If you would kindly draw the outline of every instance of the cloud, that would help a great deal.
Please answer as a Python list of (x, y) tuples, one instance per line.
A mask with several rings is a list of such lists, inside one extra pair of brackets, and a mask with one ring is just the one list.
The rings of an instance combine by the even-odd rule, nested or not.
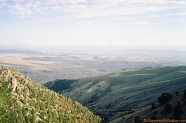
[(5, 7), (7, 5), (6, 2), (8, 0), (0, 0), (0, 9)]
[(89, 25), (93, 23), (93, 21), (88, 21), (84, 23), (87, 25)]
[(59, 12), (64, 13), (69, 13), (68, 15), (69, 17), (80, 18), (88, 17), (101, 16), (102, 16), (123, 15), (141, 13), (154, 12), (171, 9), (178, 8), (186, 8), (186, 1), (175, 1), (159, 0), (153, 1), (155, 0), (135, 0), (131, 1), (127, 0), (111, 0), (103, 1), (99, 0), (95, 0), (90, 3), (86, 4), (78, 4), (72, 5), (60, 6), (58, 5), (53, 7), (53, 9)]
[(32, 14), (32, 10), (22, 5), (18, 4), (14, 5), (16, 6), (13, 6), (11, 11), (13, 14), (24, 15), (28, 15)]
[(132, 25), (144, 25), (149, 23), (146, 21), (142, 21), (140, 22), (135, 22), (129, 23)]
[[(142, 13), (154, 12), (178, 8), (186, 8), (186, 1), (182, 0), (31, 0), (33, 1), (27, 0), (14, 0), (14, 3), (11, 3), (10, 8), (11, 13), (19, 15), (25, 15), (23, 16), (34, 14), (50, 13), (51, 11), (57, 13), (66, 18), (85, 18), (89, 17), (110, 16), (124, 15)], [(5, 3), (10, 4), (9, 2), (12, 0), (0, 0), (0, 3)]]
[(133, 18), (129, 17), (131, 18), (127, 17), (115, 17), (110, 19), (117, 20), (135, 20), (137, 18)]
[(183, 12), (170, 13), (169, 12), (168, 16), (185, 16), (186, 15), (186, 11), (181, 11)]
[(14, 2), (19, 3), (26, 1), (24, 0), (14, 0)]
[(9, 0), (0, 0), (0, 3), (8, 1)]
[(86, 3), (89, 1), (85, 0), (45, 0), (46, 3), (51, 4), (75, 4), (82, 3)]
[(168, 20), (171, 22), (184, 22), (186, 20), (180, 19), (176, 19), (172, 20)]
[(41, 1), (35, 1), (33, 2), (20, 3), (18, 2), (17, 4), (12, 6), (11, 9), (11, 13), (23, 16), (27, 16), (33, 14), (44, 14), (45, 12), (48, 8), (49, 7), (45, 7), (43, 6)]

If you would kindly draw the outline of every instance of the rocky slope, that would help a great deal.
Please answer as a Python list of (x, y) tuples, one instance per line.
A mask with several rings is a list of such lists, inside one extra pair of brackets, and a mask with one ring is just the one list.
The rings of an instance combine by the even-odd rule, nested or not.
[(101, 118), (99, 116), (95, 115), (86, 108), (84, 107), (79, 103), (61, 95), (42, 86), (34, 82), (28, 77), (20, 73), (15, 70), (5, 68), (4, 69), (2, 65), (0, 68), (0, 122), (3, 123), (37, 123), (35, 122), (44, 123), (50, 123), (48, 122), (55, 123), (62, 123), (60, 122), (67, 123), (83, 123), (88, 122), (93, 123), (97, 123), (101, 122)]

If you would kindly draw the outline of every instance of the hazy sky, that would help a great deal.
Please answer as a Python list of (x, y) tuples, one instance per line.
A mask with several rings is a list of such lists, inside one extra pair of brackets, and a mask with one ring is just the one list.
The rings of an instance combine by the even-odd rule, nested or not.
[(0, 0), (0, 46), (19, 47), (51, 47), (78, 46), (84, 46), (88, 47), (95, 46), (113, 47), (136, 48), (143, 48), (147, 47), (175, 49), (178, 48), (186, 48), (186, 0)]

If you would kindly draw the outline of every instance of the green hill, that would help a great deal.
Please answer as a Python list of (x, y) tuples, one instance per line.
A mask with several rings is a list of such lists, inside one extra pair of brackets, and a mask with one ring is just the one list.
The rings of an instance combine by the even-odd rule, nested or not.
[[(176, 93), (172, 94), (166, 92), (161, 94), (157, 99), (158, 101), (155, 102), (151, 105), (136, 109), (135, 109), (127, 114), (124, 115), (126, 116), (119, 117), (113, 120), (111, 123), (135, 123), (154, 122), (186, 122), (186, 90), (182, 91), (176, 91)], [(166, 95), (170, 95), (169, 98), (166, 98), (169, 96), (164, 96)]]
[(119, 73), (115, 73), (103, 76), (95, 77), (91, 78), (87, 78), (76, 80), (55, 80), (51, 82), (45, 84), (46, 87), (71, 98), (82, 103), (83, 105), (88, 107), (91, 111), (104, 117), (106, 122), (110, 122), (127, 115), (133, 112), (137, 109), (149, 106), (154, 102), (157, 102), (157, 98), (161, 93), (166, 92), (173, 93), (179, 90), (184, 90), (186, 87), (186, 66), (178, 66), (176, 67), (146, 68), (141, 69), (127, 70)]
[(61, 95), (42, 86), (34, 82), (28, 77), (16, 71), (11, 69), (4, 68), (1, 65), (0, 70), (0, 123), (62, 123), (84, 123), (88, 122), (93, 123), (97, 123), (101, 122), (101, 118), (99, 116), (95, 115), (86, 108), (84, 107), (79, 103)]

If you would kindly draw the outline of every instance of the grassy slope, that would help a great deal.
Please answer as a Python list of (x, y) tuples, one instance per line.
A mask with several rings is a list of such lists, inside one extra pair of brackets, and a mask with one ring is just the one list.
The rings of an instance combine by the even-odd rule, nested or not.
[[(177, 90), (182, 90), (186, 88), (186, 66), (179, 66), (177, 67), (173, 67), (151, 68), (138, 69), (132, 70), (128, 70), (118, 73), (110, 74), (105, 76), (101, 76), (92, 78), (88, 78), (77, 80), (72, 82), (69, 88), (62, 89), (60, 92), (58, 89), (58, 92), (62, 93), (67, 96), (68, 96), (74, 100), (78, 101), (82, 103), (94, 112), (102, 115), (107, 118), (111, 121), (118, 117), (125, 115), (129, 111), (133, 109), (143, 107), (151, 104), (156, 101), (158, 96), (163, 92), (169, 92), (173, 93)], [(49, 85), (48, 83), (48, 87), (50, 88), (54, 87)]]
[[(158, 105), (160, 104), (156, 101), (155, 104), (155, 109), (151, 109), (153, 108), (150, 106), (146, 106), (142, 108), (135, 109), (135, 111), (129, 113), (122, 117), (116, 118), (110, 123), (122, 123), (127, 122), (125, 123), (131, 122), (129, 123), (134, 123), (135, 121), (134, 122), (135, 117), (139, 117), (140, 121), (138, 119), (138, 123), (142, 123), (143, 123), (144, 119), (151, 119), (154, 115), (158, 120), (169, 119), (171, 120), (176, 119), (174, 120), (182, 119), (186, 120), (186, 98), (184, 98), (184, 93), (181, 91), (180, 90), (178, 95), (174, 94), (172, 94), (173, 98), (174, 99), (172, 99), (166, 103), (162, 105)], [(179, 117), (175, 117), (174, 114), (174, 110), (179, 103), (181, 106), (182, 111), (183, 109), (183, 115), (182, 113)], [(173, 109), (170, 113), (166, 114), (165, 112), (165, 108), (164, 107), (168, 104), (170, 104), (173, 108)]]
[(100, 117), (95, 115), (86, 108), (81, 105), (80, 103), (72, 101), (72, 100), (54, 92), (34, 82), (29, 78), (18, 72), (17, 71), (8, 69), (1, 67), (0, 72), (0, 122), (11, 123), (17, 122), (22, 123), (27, 123), (32, 122), (30, 123), (40, 122), (44, 123), (51, 122), (59, 123), (61, 122), (66, 123), (66, 122), (70, 123), (79, 122), (101, 122), (101, 118)]

